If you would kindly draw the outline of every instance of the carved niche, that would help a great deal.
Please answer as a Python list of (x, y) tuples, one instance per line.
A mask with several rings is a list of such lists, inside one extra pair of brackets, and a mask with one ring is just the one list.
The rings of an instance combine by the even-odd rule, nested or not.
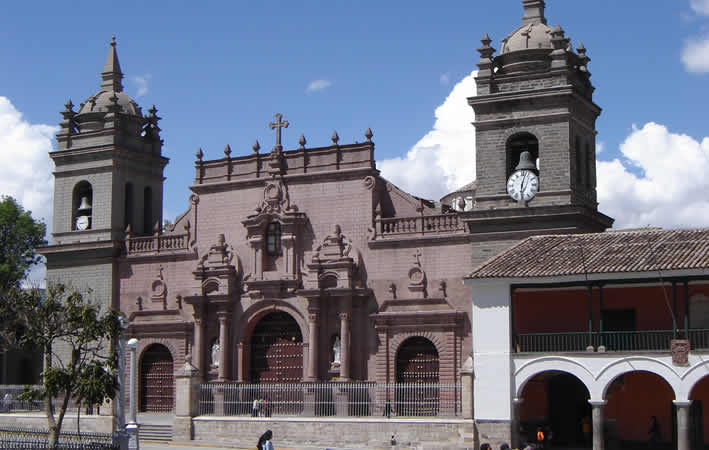
[[(275, 175), (265, 182), (262, 200), (253, 214), (241, 222), (247, 228), (247, 240), (249, 247), (249, 259), (251, 272), (243, 278), (249, 295), (256, 297), (263, 296), (267, 290), (269, 295), (277, 296), (288, 290), (293, 290), (300, 287), (301, 240), (302, 230), (307, 220), (306, 214), (299, 212), (297, 207), (291, 204), (287, 188), (281, 177)], [(270, 224), (277, 224), (278, 253), (273, 254), (267, 252), (267, 240)]]
[(167, 308), (166, 300), (167, 294), (167, 286), (164, 280), (164, 268), (160, 266), (156, 277), (151, 285), (151, 301), (155, 304), (160, 304), (163, 310)]

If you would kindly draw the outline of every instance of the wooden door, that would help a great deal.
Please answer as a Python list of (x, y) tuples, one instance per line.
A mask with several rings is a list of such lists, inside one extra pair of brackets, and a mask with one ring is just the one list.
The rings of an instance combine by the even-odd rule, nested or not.
[(264, 317), (255, 328), (251, 340), (251, 382), (256, 383), (296, 383), (302, 381), (303, 369), (303, 345), (301, 331), (296, 321), (288, 314), (284, 312), (274, 312)]
[(159, 344), (155, 344), (146, 349), (141, 362), (140, 371), (140, 410), (147, 412), (165, 412), (172, 411), (174, 406), (174, 375), (173, 360), (170, 351), (164, 346)]
[(396, 413), (401, 416), (437, 415), (439, 406), (439, 359), (437, 350), (431, 341), (422, 337), (414, 337), (408, 339), (401, 344), (396, 357), (396, 378), (397, 384), (395, 397), (396, 407)]

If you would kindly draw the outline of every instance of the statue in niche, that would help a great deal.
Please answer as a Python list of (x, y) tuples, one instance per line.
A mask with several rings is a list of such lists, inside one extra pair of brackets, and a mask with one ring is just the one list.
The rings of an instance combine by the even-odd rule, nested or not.
[(340, 337), (336, 335), (333, 342), (332, 353), (333, 351), (333, 365), (338, 365), (340, 364), (341, 352), (341, 348)]
[(220, 344), (219, 340), (218, 339), (214, 341), (214, 342), (211, 349), (211, 362), (213, 366), (218, 367), (219, 367), (220, 353), (221, 353)]

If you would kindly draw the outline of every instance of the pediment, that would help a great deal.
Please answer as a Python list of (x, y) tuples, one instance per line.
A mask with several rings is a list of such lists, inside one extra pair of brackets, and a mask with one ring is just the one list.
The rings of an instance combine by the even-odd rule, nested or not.
[(454, 312), (456, 311), (445, 298), (411, 298), (407, 299), (389, 299), (384, 301), (379, 309), (379, 313), (401, 313), (424, 312)]

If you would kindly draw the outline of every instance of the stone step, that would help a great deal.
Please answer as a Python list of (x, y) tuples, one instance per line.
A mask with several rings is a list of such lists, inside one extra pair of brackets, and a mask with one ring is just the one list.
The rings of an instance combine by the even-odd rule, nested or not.
[(141, 424), (139, 430), (139, 436), (141, 440), (151, 441), (168, 442), (172, 440), (172, 425), (161, 425)]

